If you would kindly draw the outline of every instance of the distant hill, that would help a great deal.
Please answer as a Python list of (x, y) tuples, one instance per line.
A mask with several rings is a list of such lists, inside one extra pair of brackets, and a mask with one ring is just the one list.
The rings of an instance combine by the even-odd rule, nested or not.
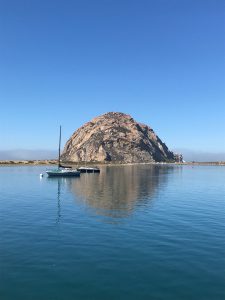
[(125, 163), (158, 162), (175, 161), (175, 156), (160, 139), (149, 126), (137, 122), (129, 115), (117, 112), (110, 112), (95, 118), (78, 129), (73, 134), (66, 144), (63, 151), (61, 158), (65, 161), (82, 162), (80, 161), (95, 162), (114, 162)]
[(0, 150), (0, 160), (36, 160), (49, 159), (53, 159), (57, 158), (57, 151), (45, 150), (32, 150), (20, 149), (16, 149), (14, 150)]
[(225, 152), (210, 152), (197, 150), (193, 150), (184, 148), (178, 148), (173, 150), (178, 153), (182, 153), (183, 155), (184, 160), (188, 162), (194, 161), (199, 162), (210, 162), (225, 161)]

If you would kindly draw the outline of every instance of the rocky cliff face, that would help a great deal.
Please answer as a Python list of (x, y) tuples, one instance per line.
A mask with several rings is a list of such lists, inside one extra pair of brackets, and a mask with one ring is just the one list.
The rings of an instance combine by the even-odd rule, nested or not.
[(90, 162), (113, 162), (126, 163), (155, 162), (174, 161), (175, 159), (173, 152), (169, 151), (167, 147), (159, 138), (149, 126), (137, 122), (129, 115), (122, 113), (110, 112), (95, 118), (91, 121), (85, 124), (73, 133), (71, 137), (67, 142), (64, 148), (61, 158), (63, 161), (79, 162), (85, 161)]

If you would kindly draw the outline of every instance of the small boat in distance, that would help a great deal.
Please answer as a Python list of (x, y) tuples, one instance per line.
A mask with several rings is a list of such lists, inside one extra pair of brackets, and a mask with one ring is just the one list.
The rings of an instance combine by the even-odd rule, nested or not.
[(71, 167), (65, 167), (60, 164), (60, 160), (61, 140), (61, 124), (60, 126), (59, 143), (58, 160), (58, 168), (56, 169), (51, 169), (46, 171), (47, 175), (50, 177), (76, 177), (80, 176), (80, 171), (76, 169), (72, 169)]
[(100, 173), (100, 169), (97, 167), (78, 167), (80, 168), (76, 169), (82, 173)]

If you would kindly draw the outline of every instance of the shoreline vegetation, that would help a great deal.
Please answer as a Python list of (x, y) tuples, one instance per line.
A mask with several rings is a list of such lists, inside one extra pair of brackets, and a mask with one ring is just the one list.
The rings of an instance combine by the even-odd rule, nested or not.
[[(190, 162), (182, 162), (184, 163), (178, 162), (173, 162), (175, 163), (167, 162), (160, 162), (140, 163), (118, 163), (120, 162), (115, 163), (111, 163), (87, 162), (81, 162), (77, 163), (73, 162), (62, 162), (63, 165), (67, 166), (80, 167), (81, 165), (92, 166), (94, 165), (103, 166), (126, 165), (149, 165), (147, 164), (154, 165), (217, 165), (225, 165), (225, 161), (207, 162), (199, 162), (194, 161)], [(26, 165), (30, 166), (37, 165), (56, 165), (58, 164), (58, 160), (0, 160), (0, 166), (4, 166), (19, 165), (23, 166)]]

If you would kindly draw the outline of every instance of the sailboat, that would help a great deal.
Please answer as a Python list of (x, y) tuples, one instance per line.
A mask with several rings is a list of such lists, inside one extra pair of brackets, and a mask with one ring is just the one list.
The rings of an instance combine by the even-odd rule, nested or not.
[(59, 142), (58, 159), (58, 168), (56, 169), (47, 170), (46, 172), (49, 177), (75, 177), (80, 176), (80, 171), (76, 169), (72, 169), (71, 167), (66, 167), (61, 165), (60, 161), (61, 149), (61, 124), (60, 127)]
[(85, 154), (85, 166), (82, 166), (77, 169), (79, 171), (82, 173), (100, 173), (100, 169), (97, 167), (87, 167), (86, 164), (86, 152)]
[(89, 167), (83, 166), (85, 167), (81, 166), (83, 167), (78, 167), (80, 168), (76, 169), (82, 173), (100, 173), (100, 169), (97, 167)]

